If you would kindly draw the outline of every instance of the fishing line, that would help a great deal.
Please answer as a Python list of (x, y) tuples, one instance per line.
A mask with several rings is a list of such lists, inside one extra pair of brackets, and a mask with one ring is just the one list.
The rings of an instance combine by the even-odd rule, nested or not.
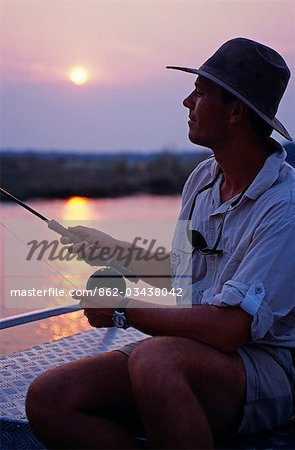
[[(73, 286), (76, 288), (74, 289), (80, 289), (76, 286), (68, 279), (63, 275), (54, 267), (45, 260), (42, 261), (44, 262), (59, 275), (65, 280)], [(1, 221), (0, 224), (10, 233), (23, 244), (27, 247), (28, 247), (28, 244), (25, 242), (11, 230), (5, 226)]]

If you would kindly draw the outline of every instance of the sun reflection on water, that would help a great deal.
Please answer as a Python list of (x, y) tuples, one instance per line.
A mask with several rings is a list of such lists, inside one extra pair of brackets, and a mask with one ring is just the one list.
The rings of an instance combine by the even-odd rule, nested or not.
[(57, 340), (64, 337), (81, 332), (90, 328), (88, 321), (81, 310), (70, 314), (66, 314), (62, 316), (52, 317), (44, 321), (39, 322), (35, 330), (35, 333), (40, 336), (45, 336), (51, 340)]
[(95, 215), (97, 218), (97, 212), (94, 210), (92, 201), (89, 198), (80, 196), (73, 196), (66, 200), (64, 206), (62, 213), (62, 219), (65, 220), (81, 220), (81, 221), (93, 219)]
[[(82, 311), (78, 311), (72, 313), (50, 318), (45, 321), (41, 321), (36, 325), (35, 334), (41, 337), (46, 337), (54, 341), (59, 339), (85, 330), (90, 328), (89, 324)], [(78, 221), (72, 225), (77, 225), (81, 220), (81, 224), (85, 221), (90, 221), (94, 219), (99, 219), (99, 216), (92, 200), (86, 197), (78, 196), (73, 196), (66, 200), (61, 211), (61, 219), (64, 221)], [(61, 270), (69, 281), (69, 285), (64, 278), (56, 277), (54, 281), (54, 286), (67, 290), (74, 287), (80, 288), (84, 287), (85, 281), (88, 277), (89, 269), (87, 265), (80, 262), (71, 264), (69, 273), (64, 273), (64, 263), (60, 261)], [(65, 305), (65, 297), (56, 297), (53, 302), (57, 305)], [(59, 260), (55, 263), (58, 267)], [(52, 286), (53, 280), (50, 281)], [(71, 282), (74, 285), (70, 286)], [(81, 279), (83, 280), (81, 286)]]

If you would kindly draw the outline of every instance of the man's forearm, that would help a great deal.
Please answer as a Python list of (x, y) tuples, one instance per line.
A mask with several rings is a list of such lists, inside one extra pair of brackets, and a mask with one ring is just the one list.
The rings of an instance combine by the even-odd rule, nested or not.
[(156, 336), (174, 336), (185, 337), (200, 341), (213, 347), (225, 353), (231, 353), (250, 339), (250, 326), (252, 318), (239, 307), (219, 307), (208, 305), (198, 305), (190, 307), (167, 307), (163, 308), (159, 307), (136, 308), (137, 302), (132, 300), (128, 305), (127, 312), (128, 322), (133, 326), (144, 332)]

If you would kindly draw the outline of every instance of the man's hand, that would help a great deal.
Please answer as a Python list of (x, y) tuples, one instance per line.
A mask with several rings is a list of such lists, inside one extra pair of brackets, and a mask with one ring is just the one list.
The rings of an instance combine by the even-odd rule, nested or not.
[[(81, 242), (86, 241), (89, 243), (93, 243), (100, 242), (102, 247), (109, 247), (113, 248), (116, 244), (116, 240), (109, 235), (99, 230), (93, 228), (82, 226), (76, 226), (72, 227), (68, 227), (68, 230), (72, 233), (80, 237), (81, 237)], [(61, 237), (61, 244), (67, 244), (73, 242), (67, 237)]]
[(113, 314), (113, 310), (109, 308), (101, 309), (91, 308), (87, 308), (85, 309), (84, 310), (84, 314), (87, 318), (90, 325), (93, 327), (99, 328), (110, 327), (114, 326), (112, 319)]
[[(112, 257), (116, 248), (116, 240), (109, 235), (101, 231), (95, 229), (82, 226), (68, 227), (68, 230), (72, 233), (80, 237), (81, 241), (72, 245), (69, 249), (69, 253), (75, 253), (88, 264), (96, 266), (100, 263), (108, 262)], [(69, 244), (74, 242), (68, 237), (64, 236), (59, 240), (63, 244)]]
[[(82, 226), (69, 227), (68, 230), (81, 238), (81, 242), (75, 243), (69, 237), (63, 236), (60, 240), (62, 244), (74, 244), (67, 250), (71, 253), (77, 254), (79, 258), (92, 266), (108, 266), (111, 260), (124, 267), (141, 278), (149, 284), (156, 287), (171, 289), (170, 271), (170, 254), (165, 252), (165, 248), (161, 246), (152, 251), (150, 248), (146, 249), (139, 246), (138, 241), (149, 241), (140, 237), (136, 237), (132, 243), (118, 240), (103, 232), (95, 229)], [(150, 244), (154, 245), (153, 239)]]
[(86, 292), (82, 295), (78, 295), (74, 294), (73, 298), (80, 301), (79, 306), (84, 310), (84, 314), (87, 318), (90, 325), (97, 328), (104, 327), (112, 327), (113, 325), (112, 318), (114, 311), (119, 305), (123, 297), (121, 295), (111, 296), (101, 296), (97, 295), (93, 296), (87, 295)]

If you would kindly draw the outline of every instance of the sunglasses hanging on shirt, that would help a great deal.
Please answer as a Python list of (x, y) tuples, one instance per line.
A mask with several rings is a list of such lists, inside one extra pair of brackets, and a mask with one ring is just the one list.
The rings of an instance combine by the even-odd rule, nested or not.
[(192, 255), (197, 251), (203, 256), (212, 255), (221, 255), (224, 251), (221, 249), (217, 249), (221, 239), (225, 216), (227, 212), (237, 205), (239, 203), (247, 189), (248, 189), (249, 185), (241, 192), (237, 199), (232, 202), (228, 210), (223, 213), (219, 229), (219, 232), (215, 243), (212, 248), (209, 248), (205, 238), (199, 231), (190, 229), (189, 226), (196, 203), (196, 200), (199, 194), (200, 194), (206, 190), (211, 189), (214, 185), (219, 177), (222, 171), (219, 171), (215, 178), (209, 183), (199, 190), (196, 194), (191, 207), (188, 220), (186, 227), (186, 231), (187, 237), (193, 248)]

